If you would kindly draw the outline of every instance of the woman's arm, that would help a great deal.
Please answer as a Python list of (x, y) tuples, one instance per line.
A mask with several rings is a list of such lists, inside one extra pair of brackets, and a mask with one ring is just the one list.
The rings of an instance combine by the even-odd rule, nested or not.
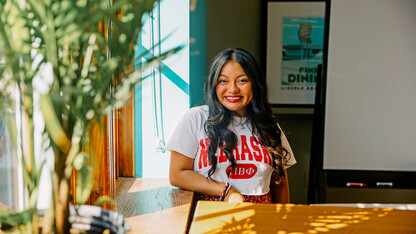
[[(193, 164), (194, 160), (179, 153), (175, 151), (171, 151), (170, 165), (169, 178), (171, 185), (184, 189), (193, 191), (208, 195), (217, 196), (221, 196), (225, 187), (225, 183), (215, 181), (207, 178), (199, 174), (193, 170)], [(225, 201), (234, 202), (240, 202), (244, 201), (243, 196), (235, 189), (232, 186), (230, 190), (225, 199)]]
[(284, 171), (284, 181), (283, 181), (278, 184), (276, 184), (277, 178), (277, 173), (273, 172), (272, 174), (270, 186), (272, 201), (272, 203), (290, 203), (289, 188), (287, 173), (286, 168)]

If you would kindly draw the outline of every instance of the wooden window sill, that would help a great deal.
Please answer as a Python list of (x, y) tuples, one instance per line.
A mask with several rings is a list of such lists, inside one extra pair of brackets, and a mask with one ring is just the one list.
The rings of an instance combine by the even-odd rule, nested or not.
[(130, 228), (129, 233), (165, 233), (168, 229), (170, 233), (185, 233), (187, 228), (188, 222), (191, 212), (192, 205), (194, 197), (194, 192), (185, 190), (171, 186), (167, 178), (131, 178), (121, 177), (117, 179), (116, 196), (116, 211), (123, 215)]

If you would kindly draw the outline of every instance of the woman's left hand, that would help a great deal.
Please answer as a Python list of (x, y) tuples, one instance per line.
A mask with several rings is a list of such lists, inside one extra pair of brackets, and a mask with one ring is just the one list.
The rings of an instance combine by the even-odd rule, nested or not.
[(244, 202), (244, 198), (242, 194), (237, 190), (233, 187), (231, 187), (227, 195), (225, 196), (224, 201), (226, 201), (230, 203), (240, 203)]

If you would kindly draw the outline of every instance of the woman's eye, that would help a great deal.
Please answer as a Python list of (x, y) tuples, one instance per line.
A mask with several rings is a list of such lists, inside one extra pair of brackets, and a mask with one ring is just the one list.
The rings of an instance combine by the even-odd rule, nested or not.
[(247, 79), (240, 79), (239, 82), (241, 83), (245, 83), (250, 81)]
[(226, 83), (226, 80), (218, 80), (219, 85), (221, 83)]

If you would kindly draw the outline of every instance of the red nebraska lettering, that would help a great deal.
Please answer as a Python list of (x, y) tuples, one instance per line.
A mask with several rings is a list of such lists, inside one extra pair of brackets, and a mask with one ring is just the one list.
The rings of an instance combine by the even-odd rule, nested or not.
[(255, 140), (253, 136), (251, 136), (250, 139), (251, 146), (253, 150), (254, 159), (258, 162), (261, 162), (262, 161), (262, 157), (260, 149), (257, 142)]
[[(271, 157), (268, 151), (261, 143), (261, 139), (254, 138), (253, 136), (250, 136), (249, 143), (246, 135), (241, 135), (241, 149), (237, 146), (233, 148), (232, 152), (232, 156), (238, 161), (244, 161), (242, 160), (251, 161), (263, 162), (273, 167), (273, 162)], [(201, 148), (200, 153), (198, 164), (199, 169), (212, 165), (208, 159), (209, 138), (205, 138), (200, 140), (199, 144)], [(224, 152), (222, 148), (218, 148), (215, 154), (216, 160), (219, 163), (223, 163), (228, 161), (227, 157)], [(234, 173), (237, 175), (242, 174), (236, 170)]]
[(209, 138), (206, 138), (205, 141), (205, 145), (203, 139), (200, 140), (201, 152), (200, 151), (199, 165), (198, 163), (199, 169), (209, 166), (208, 165), (208, 159), (207, 154), (209, 143)]
[[(229, 177), (232, 179), (249, 179), (253, 177), (257, 172), (257, 168), (255, 165), (251, 164), (237, 164), (231, 173)], [(231, 171), (231, 166), (232, 165), (228, 166), (226, 170), (228, 172), (230, 169)]]
[(252, 155), (247, 143), (247, 139), (245, 135), (241, 135), (241, 146), (242, 144), (241, 153), (241, 160), (245, 160), (245, 157), (247, 153), (248, 159), (249, 160), (253, 161), (253, 155)]
[(217, 156), (218, 161), (217, 159), (218, 163), (226, 162), (227, 160), (227, 158), (223, 151), (222, 147), (220, 150), (220, 154), (218, 158)]
[(265, 163), (269, 164), (271, 166), (273, 165), (270, 155), (267, 149), (265, 148), (261, 145), (262, 150), (263, 154), (264, 162)]
[(240, 160), (240, 154), (239, 153), (237, 145), (234, 149), (233, 148), (232, 154), (236, 160)]

